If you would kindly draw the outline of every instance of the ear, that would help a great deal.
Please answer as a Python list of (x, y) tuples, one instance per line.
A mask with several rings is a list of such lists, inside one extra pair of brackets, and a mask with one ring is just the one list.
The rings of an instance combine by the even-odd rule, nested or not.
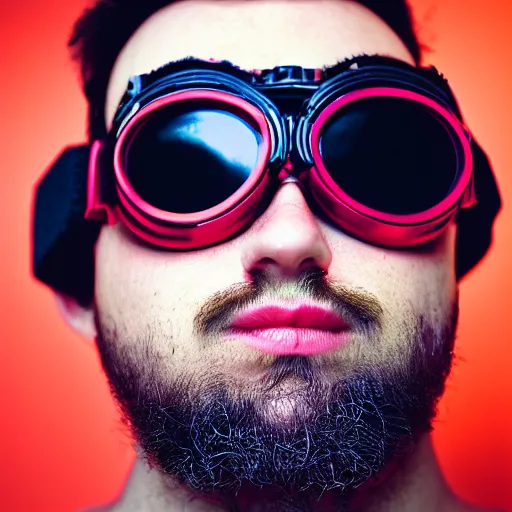
[(54, 292), (59, 311), (67, 323), (76, 333), (90, 341), (94, 341), (96, 337), (97, 333), (94, 320), (94, 310), (92, 304), (89, 306), (83, 306), (73, 297), (58, 292)]

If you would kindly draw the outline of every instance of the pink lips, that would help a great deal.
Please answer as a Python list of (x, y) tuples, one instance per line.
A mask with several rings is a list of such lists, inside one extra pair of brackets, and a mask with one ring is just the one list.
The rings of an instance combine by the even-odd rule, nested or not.
[(251, 347), (266, 353), (277, 355), (312, 355), (332, 351), (346, 343), (349, 326), (344, 320), (329, 310), (314, 305), (303, 304), (289, 308), (273, 305), (265, 306), (245, 311), (234, 319), (230, 327), (230, 332), (233, 337), (242, 341)]

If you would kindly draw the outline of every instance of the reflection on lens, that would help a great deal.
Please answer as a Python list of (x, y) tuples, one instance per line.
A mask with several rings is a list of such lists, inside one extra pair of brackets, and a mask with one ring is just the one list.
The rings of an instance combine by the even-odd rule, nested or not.
[(209, 108), (178, 110), (173, 105), (155, 111), (134, 138), (125, 159), (125, 169), (132, 186), (140, 197), (153, 206), (169, 212), (180, 213), (189, 213), (202, 211), (217, 205), (237, 191), (255, 168), (262, 139), (261, 134), (245, 120), (230, 112)]
[(393, 214), (410, 214), (422, 212), (438, 204), (445, 198), (453, 186), (457, 175), (457, 158), (454, 144), (448, 130), (434, 112), (427, 107), (411, 100), (389, 97), (374, 97), (353, 102), (339, 110), (324, 126), (320, 135), (320, 152), (325, 166), (332, 178), (343, 191), (363, 205), (382, 212)]

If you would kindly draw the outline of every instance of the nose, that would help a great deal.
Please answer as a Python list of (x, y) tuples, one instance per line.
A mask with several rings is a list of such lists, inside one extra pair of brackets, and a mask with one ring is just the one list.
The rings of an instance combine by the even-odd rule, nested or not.
[(332, 260), (331, 250), (323, 234), (318, 220), (311, 211), (298, 184), (293, 182), (285, 182), (280, 187), (268, 208), (249, 230), (244, 241), (242, 261), (245, 272), (250, 275), (259, 270), (271, 271), (283, 278), (296, 276), (307, 270), (315, 269), (327, 272)]

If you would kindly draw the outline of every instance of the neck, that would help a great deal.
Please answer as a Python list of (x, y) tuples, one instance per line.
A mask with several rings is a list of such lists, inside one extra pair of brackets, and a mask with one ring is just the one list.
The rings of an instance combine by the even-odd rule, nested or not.
[[(409, 512), (413, 510), (417, 512), (445, 512), (458, 510), (457, 500), (444, 480), (435, 456), (430, 436), (426, 435), (399, 465), (395, 471), (375, 487), (363, 486), (342, 509), (347, 512)], [(165, 511), (196, 512), (254, 512), (262, 510), (270, 510), (269, 503), (275, 504), (275, 492), (258, 488), (255, 492), (240, 491), (233, 499), (232, 503), (228, 504), (223, 500), (206, 499), (195, 494), (188, 488), (170, 483), (157, 471), (148, 467), (141, 458), (137, 458), (121, 500), (114, 509), (119, 512), (161, 512)], [(311, 512), (333, 512), (340, 509), (339, 501), (332, 495), (335, 491), (323, 493), (322, 498)], [(277, 512), (280, 508), (272, 507)]]

